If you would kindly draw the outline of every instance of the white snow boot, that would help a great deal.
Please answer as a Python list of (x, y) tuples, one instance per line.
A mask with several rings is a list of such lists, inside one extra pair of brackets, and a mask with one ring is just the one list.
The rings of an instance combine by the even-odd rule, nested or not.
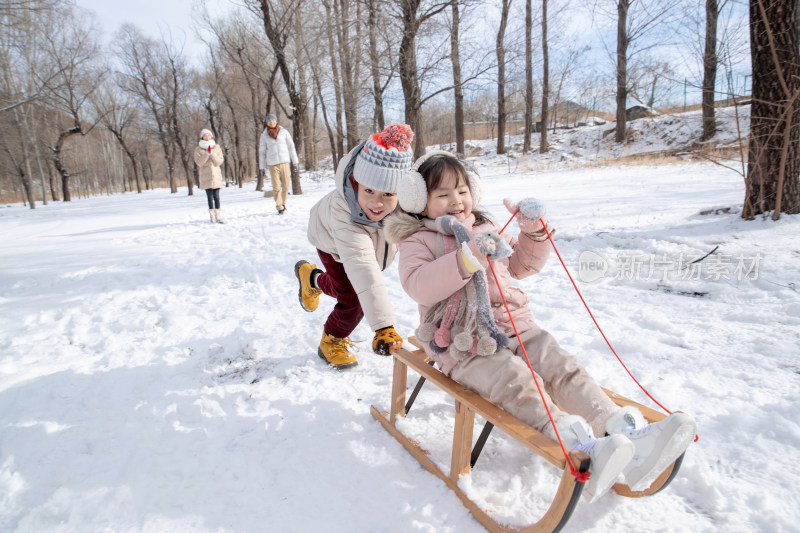
[(582, 417), (575, 415), (567, 415), (557, 420), (556, 425), (565, 446), (570, 450), (580, 450), (588, 454), (591, 460), (589, 480), (585, 483), (582, 493), (585, 500), (589, 502), (594, 502), (608, 491), (633, 457), (635, 450), (633, 443), (622, 435), (615, 435), (599, 438), (594, 437), (590, 426)]
[(220, 212), (220, 209), (214, 209), (215, 215), (215, 222), (222, 224), (226, 223), (222, 220)]
[(639, 410), (631, 406), (626, 406), (610, 417), (606, 423), (606, 431), (612, 435), (623, 435), (635, 445), (635, 455), (623, 472), (627, 485), (634, 491), (646, 490), (660, 474), (686, 450), (693, 440), (697, 430), (695, 421), (685, 413), (677, 412), (658, 422), (648, 424)]
[(210, 221), (212, 223), (213, 223), (217, 222), (216, 215), (216, 211), (213, 209), (209, 209)]

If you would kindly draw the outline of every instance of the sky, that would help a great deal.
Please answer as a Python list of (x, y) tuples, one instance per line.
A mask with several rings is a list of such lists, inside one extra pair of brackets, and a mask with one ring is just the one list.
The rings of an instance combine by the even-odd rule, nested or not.
[(185, 42), (185, 49), (191, 61), (198, 62), (205, 53), (205, 45), (196, 37), (196, 33), (192, 28), (192, 13), (200, 5), (204, 5), (213, 13), (220, 13), (230, 9), (235, 9), (235, 3), (231, 0), (132, 0), (124, 2), (110, 2), (106, 0), (76, 0), (76, 4), (94, 13), (102, 30), (104, 42), (108, 42), (116, 31), (125, 23), (132, 23), (151, 38), (160, 39), (162, 34), (170, 31), (176, 43)]
[[(206, 55), (206, 48), (193, 29), (192, 15), (202, 6), (206, 7), (214, 18), (240, 7), (242, 2), (235, 0), (133, 0), (126, 2), (111, 2), (103, 0), (76, 0), (76, 4), (95, 13), (103, 34), (104, 42), (108, 42), (123, 23), (132, 23), (150, 37), (160, 39), (163, 32), (171, 31), (175, 44), (185, 43), (184, 51), (193, 65), (199, 66)], [(614, 33), (609, 28), (609, 20), (580, 5), (567, 14), (561, 13), (561, 27), (572, 44), (579, 42), (590, 47), (581, 53), (597, 57), (596, 61), (584, 62), (583, 72), (574, 72), (575, 79), (592, 78), (595, 70), (600, 69), (606, 72), (613, 68), (607, 53), (600, 40), (601, 27), (606, 27), (608, 38), (613, 41)], [(700, 90), (692, 87), (692, 83), (699, 83), (699, 70), (696, 57), (692, 56), (686, 44), (680, 44), (677, 52), (664, 52), (674, 55), (671, 65), (676, 83), (668, 94), (662, 95), (661, 105), (671, 104), (676, 105), (688, 98), (688, 103), (700, 103)], [(744, 75), (749, 71), (748, 65), (740, 64), (735, 67), (731, 80), (736, 90), (744, 89), (747, 79)], [(586, 87), (578, 86), (570, 93), (569, 89), (564, 90), (565, 98), (576, 100), (579, 94)], [(496, 26), (494, 18), (490, 17), (488, 36), (492, 42)], [(725, 90), (725, 72), (720, 71), (718, 78), (718, 89)], [(612, 98), (605, 99), (601, 107), (613, 109)], [(558, 46), (551, 49), (551, 61), (558, 58)], [(551, 65), (551, 76), (557, 76), (557, 65)], [(519, 18), (521, 7), (515, 6), (515, 14)], [(686, 88), (681, 82), (685, 77), (689, 83)], [(480, 28), (479, 34), (487, 34), (486, 28)], [(402, 117), (402, 107), (394, 112)], [(555, 43), (558, 36), (554, 35), (550, 38)], [(492, 50), (494, 45), (490, 44), (485, 50)], [(488, 84), (491, 91), (495, 86)], [(391, 97), (386, 103), (392, 104)], [(510, 34), (506, 39), (513, 40)]]
[[(334, 189), (331, 168), (319, 173), (302, 172), (303, 195), (290, 195), (284, 216), (250, 183), (221, 190), (223, 224), (210, 224), (204, 193), (163, 189), (39, 204), (34, 211), (21, 204), (0, 206), (0, 483), (0, 531), (12, 533), (308, 533), (485, 533), (453, 492), (421, 466), (370, 414), (371, 405), (384, 412), (390, 404), (393, 361), (370, 352), (371, 329), (363, 321), (353, 333), (359, 365), (344, 372), (330, 369), (316, 354), (325, 319), (335, 303), (325, 296), (314, 314), (299, 306), (294, 263), (317, 256), (306, 237), (309, 208)], [(630, 370), (661, 404), (694, 416), (699, 432), (672, 484), (654, 496), (633, 499), (609, 492), (594, 503), (579, 502), (563, 533), (798, 533), (800, 497), (792, 482), (800, 476), (800, 371), (799, 214), (744, 222), (740, 215), (745, 186), (735, 171), (703, 160), (669, 164), (593, 165), (592, 159), (690, 145), (702, 130), (699, 112), (685, 116), (632, 121), (633, 141), (620, 147), (608, 139), (613, 124), (553, 132), (551, 154), (520, 157), (521, 136), (510, 139), (511, 155), (497, 156), (490, 141), (468, 141), (483, 188), (481, 207), (501, 225), (510, 217), (501, 199), (536, 197), (547, 207), (548, 222), (557, 229), (554, 242), (603, 331)], [(495, 429), (471, 474), (460, 477), (459, 486), (496, 519), (518, 527), (538, 520), (553, 498), (560, 476), (556, 468)], [(542, 272), (514, 283), (528, 294), (536, 320), (605, 387), (654, 407), (609, 352), (553, 253)], [(441, 470), (449, 470), (454, 415), (453, 402), (428, 382), (398, 429), (421, 444)], [(383, 273), (402, 337), (412, 335), (420, 320), (416, 303), (402, 290), (396, 261)], [(609, 262), (601, 277), (580, 276), (586, 250)], [(720, 143), (735, 138), (732, 109), (720, 110)]]

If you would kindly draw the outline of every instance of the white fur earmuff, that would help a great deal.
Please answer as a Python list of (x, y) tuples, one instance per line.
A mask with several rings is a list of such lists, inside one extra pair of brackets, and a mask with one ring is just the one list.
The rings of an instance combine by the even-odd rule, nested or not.
[[(424, 179), (418, 170), (423, 163), (432, 156), (440, 155), (457, 159), (457, 156), (450, 152), (442, 150), (432, 150), (416, 160), (411, 169), (407, 174), (406, 179), (400, 180), (397, 190), (398, 202), (401, 208), (408, 213), (420, 214), (426, 208), (428, 191)], [(478, 176), (465, 165), (466, 173), (473, 200), (473, 209), (480, 204), (482, 190)]]
[(400, 180), (397, 188), (398, 202), (400, 206), (405, 212), (417, 214), (421, 213), (425, 208), (427, 204), (427, 188), (423, 176), (415, 169), (408, 172), (405, 180)]

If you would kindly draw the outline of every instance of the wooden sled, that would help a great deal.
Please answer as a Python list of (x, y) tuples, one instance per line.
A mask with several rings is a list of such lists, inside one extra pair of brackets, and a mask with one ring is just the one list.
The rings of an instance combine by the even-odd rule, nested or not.
[[(475, 518), (490, 532), (557, 532), (566, 524), (578, 502), (584, 485), (573, 476), (559, 444), (432, 367), (416, 339), (410, 338), (410, 342), (419, 348), (414, 351), (403, 349), (394, 354), (393, 380), (390, 410), (388, 414), (371, 405), (371, 413), (420, 463), (424, 467), (443, 481), (461, 500)], [(492, 427), (496, 427), (564, 472), (555, 496), (546, 513), (535, 523), (519, 529), (497, 523), (458, 487), (459, 476), (470, 473)], [(424, 380), (432, 382), (455, 399), (455, 418), (450, 471), (448, 476), (435, 464), (420, 444), (405, 436), (396, 426), (398, 417), (405, 417)], [(640, 497), (650, 495), (664, 488), (676, 474), (682, 460), (682, 455), (644, 491), (632, 491), (627, 485), (617, 484), (612, 487), (618, 494), (629, 497)], [(620, 406), (633, 405), (640, 409), (645, 418), (651, 422), (659, 421), (667, 416), (605, 389), (611, 399)], [(569, 453), (569, 459), (575, 469), (581, 472), (588, 470), (590, 462), (587, 454), (578, 451)], [(418, 373), (421, 377), (408, 403), (406, 403), (407, 375), (408, 366)], [(488, 422), (472, 450), (474, 417), (476, 412)]]

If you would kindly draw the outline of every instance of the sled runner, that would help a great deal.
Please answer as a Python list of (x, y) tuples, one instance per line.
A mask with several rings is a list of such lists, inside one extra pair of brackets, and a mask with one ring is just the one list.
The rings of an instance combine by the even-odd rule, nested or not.
[[(370, 412), (409, 452), (422, 466), (445, 482), (448, 487), (455, 492), (474, 517), (490, 532), (522, 532), (526, 533), (559, 531), (567, 522), (580, 498), (583, 483), (575, 478), (558, 442), (552, 440), (505, 411), (433, 368), (417, 340), (411, 337), (410, 342), (419, 348), (413, 351), (402, 349), (394, 354), (393, 381), (389, 413), (382, 412), (373, 405)], [(558, 468), (563, 471), (554, 499), (544, 515), (535, 523), (519, 529), (497, 523), (458, 487), (459, 475), (470, 473), (492, 427), (496, 427)], [(405, 436), (395, 425), (399, 416), (405, 418), (424, 380), (430, 381), (455, 399), (455, 417), (450, 471), (447, 475), (437, 466), (420, 444)], [(682, 460), (682, 455), (657, 478), (649, 488), (643, 491), (633, 491), (624, 484), (616, 484), (613, 488), (618, 494), (629, 497), (640, 497), (652, 494), (664, 488), (676, 474)], [(632, 405), (638, 408), (649, 422), (660, 421), (667, 416), (605, 389), (611, 399), (620, 406)], [(584, 472), (588, 471), (590, 460), (584, 452), (569, 452), (570, 465), (577, 471)], [(408, 366), (421, 376), (408, 402), (406, 398)], [(472, 450), (474, 421), (476, 412), (488, 422)]]

